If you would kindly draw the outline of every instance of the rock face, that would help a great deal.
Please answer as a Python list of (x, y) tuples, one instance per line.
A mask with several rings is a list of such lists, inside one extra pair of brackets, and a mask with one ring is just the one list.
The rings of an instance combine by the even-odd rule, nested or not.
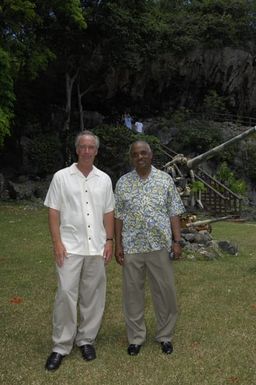
[(127, 101), (129, 106), (142, 110), (149, 112), (155, 110), (160, 111), (182, 107), (194, 109), (201, 106), (206, 95), (212, 90), (225, 98), (227, 108), (235, 113), (246, 115), (256, 115), (256, 56), (250, 52), (242, 49), (236, 49), (229, 47), (221, 49), (208, 49), (198, 48), (180, 57), (172, 55), (159, 55), (158, 60), (151, 64), (143, 73), (131, 74), (127, 71), (119, 73), (114, 70), (109, 73), (105, 81), (106, 97), (113, 100), (117, 99), (117, 105), (120, 105), (120, 92), (123, 99)]
[(239, 113), (250, 114), (256, 113), (256, 57), (252, 56), (251, 53), (237, 49), (227, 47), (221, 50), (211, 49), (213, 50), (196, 50), (177, 63), (178, 67), (178, 76), (185, 79), (183, 83), (184, 87), (180, 95), (180, 101), (187, 104), (200, 99), (207, 89), (214, 89), (220, 92), (219, 94), (227, 96), (227, 101), (230, 108), (235, 110)]

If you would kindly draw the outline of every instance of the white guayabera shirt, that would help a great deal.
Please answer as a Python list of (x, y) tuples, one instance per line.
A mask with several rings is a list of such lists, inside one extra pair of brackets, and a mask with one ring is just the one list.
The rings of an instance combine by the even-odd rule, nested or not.
[(60, 230), (62, 242), (65, 246), (68, 253), (84, 255), (102, 255), (106, 238), (106, 234), (103, 222), (103, 215), (114, 210), (114, 198), (111, 179), (107, 174), (93, 166), (93, 169), (86, 178), (77, 167), (76, 162), (69, 167), (63, 169), (55, 173), (51, 183), (45, 200), (44, 205), (60, 212)]

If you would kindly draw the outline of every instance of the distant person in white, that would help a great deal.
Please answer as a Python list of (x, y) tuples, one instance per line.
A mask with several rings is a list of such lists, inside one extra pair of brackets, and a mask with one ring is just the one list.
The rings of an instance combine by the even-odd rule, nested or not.
[(123, 117), (123, 121), (125, 126), (129, 129), (131, 130), (132, 128), (132, 120), (133, 120), (130, 114), (129, 113), (125, 113)]
[(136, 121), (135, 124), (135, 129), (137, 133), (143, 133), (143, 123), (139, 121)]

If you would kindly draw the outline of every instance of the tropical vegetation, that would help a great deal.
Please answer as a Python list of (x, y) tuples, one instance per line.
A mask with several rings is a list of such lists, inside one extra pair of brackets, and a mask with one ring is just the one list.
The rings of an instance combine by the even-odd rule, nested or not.
[[(86, 120), (85, 111), (97, 111), (101, 117), (101, 127), (96, 130), (105, 136), (104, 130), (114, 135), (117, 127), (121, 127), (121, 117), (126, 108), (142, 119), (154, 116), (163, 116), (162, 128), (169, 130), (171, 120), (180, 128), (173, 142), (177, 147), (177, 151), (199, 153), (220, 142), (221, 136), (217, 128), (210, 133), (204, 123), (198, 120), (186, 125), (186, 105), (168, 105), (168, 94), (178, 95), (182, 79), (177, 75), (175, 60), (182, 59), (188, 53), (198, 49), (220, 49), (228, 46), (237, 49), (242, 48), (255, 55), (256, 22), (256, 2), (251, 0), (84, 0), (25, 0), (3, 0), (0, 5), (0, 162), (9, 169), (15, 170), (15, 174), (30, 173), (42, 176), (55, 170), (70, 162), (73, 156), (71, 144), (75, 134), (85, 127), (96, 128), (97, 124), (91, 126)], [(230, 95), (222, 95), (216, 85), (206, 91), (203, 87), (200, 97), (194, 103), (191, 109), (209, 114), (231, 110)], [(158, 91), (168, 79), (170, 85), (160, 98)], [(248, 175), (255, 179), (254, 167), (249, 166)], [(34, 165), (34, 170), (27, 171), (26, 162)], [(129, 136), (120, 128), (118, 136)], [(248, 152), (255, 153), (253, 144)]]

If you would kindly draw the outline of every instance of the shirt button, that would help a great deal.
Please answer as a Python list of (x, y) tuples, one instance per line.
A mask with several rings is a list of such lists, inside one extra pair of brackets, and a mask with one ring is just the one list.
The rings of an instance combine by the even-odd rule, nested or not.
[(89, 216), (89, 213), (87, 213), (87, 216)]
[(91, 240), (91, 238), (87, 238), (90, 240)]
[(85, 192), (88, 192), (88, 190), (85, 190)]
[(88, 202), (85, 203), (88, 204)]
[(88, 225), (88, 228), (90, 228), (90, 225)]

